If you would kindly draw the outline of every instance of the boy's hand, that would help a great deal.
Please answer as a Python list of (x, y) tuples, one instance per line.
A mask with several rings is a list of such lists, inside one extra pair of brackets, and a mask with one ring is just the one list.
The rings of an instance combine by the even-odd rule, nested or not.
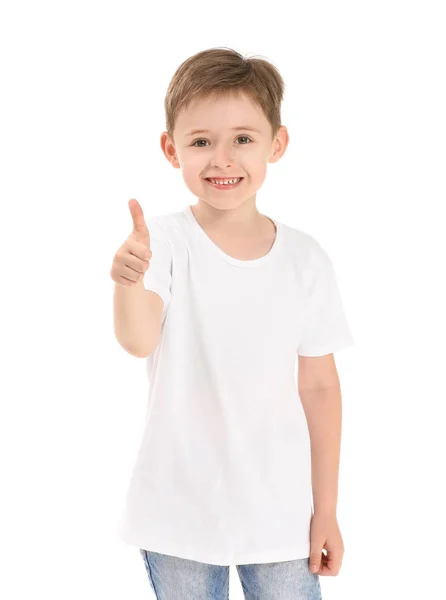
[(124, 286), (130, 286), (134, 285), (143, 279), (145, 273), (150, 266), (150, 259), (152, 255), (150, 247), (150, 236), (141, 206), (135, 199), (131, 199), (128, 204), (133, 222), (133, 230), (124, 243), (117, 251), (114, 257), (110, 274), (113, 280), (117, 283)]
[[(310, 572), (325, 576), (325, 575), (334, 576), (338, 574), (340, 569), (344, 552), (344, 547), (336, 516), (319, 514), (315, 512), (312, 517), (310, 529)], [(323, 548), (327, 550), (327, 556), (321, 552)], [(312, 568), (314, 563), (317, 568)]]

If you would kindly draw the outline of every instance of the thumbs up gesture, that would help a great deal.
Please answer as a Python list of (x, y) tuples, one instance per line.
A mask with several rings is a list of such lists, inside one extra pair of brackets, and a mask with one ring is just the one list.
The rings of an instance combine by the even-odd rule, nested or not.
[(117, 251), (114, 257), (110, 274), (112, 279), (117, 283), (124, 286), (132, 286), (141, 281), (150, 265), (150, 259), (152, 255), (150, 248), (150, 235), (144, 217), (143, 211), (140, 205), (136, 199), (131, 199), (128, 204), (132, 218), (133, 224), (133, 230), (124, 243)]

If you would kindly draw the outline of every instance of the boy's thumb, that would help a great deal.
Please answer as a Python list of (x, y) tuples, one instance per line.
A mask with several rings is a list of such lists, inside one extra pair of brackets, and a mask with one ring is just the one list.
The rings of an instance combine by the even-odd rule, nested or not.
[(311, 572), (315, 572), (319, 569), (320, 565), (322, 549), (318, 552), (312, 550), (310, 556), (310, 568)]
[(137, 235), (142, 241), (150, 238), (149, 233), (142, 208), (138, 201), (135, 199), (131, 199), (128, 204), (131, 214), (133, 222), (133, 233)]

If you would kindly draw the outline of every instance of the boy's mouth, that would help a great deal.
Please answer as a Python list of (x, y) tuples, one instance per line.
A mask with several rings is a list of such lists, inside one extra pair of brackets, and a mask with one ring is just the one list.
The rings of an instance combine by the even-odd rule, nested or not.
[(227, 178), (222, 179), (212, 178), (205, 178), (205, 182), (206, 181), (213, 187), (217, 189), (232, 189), (238, 186), (245, 178), (242, 177), (238, 178), (227, 179)]

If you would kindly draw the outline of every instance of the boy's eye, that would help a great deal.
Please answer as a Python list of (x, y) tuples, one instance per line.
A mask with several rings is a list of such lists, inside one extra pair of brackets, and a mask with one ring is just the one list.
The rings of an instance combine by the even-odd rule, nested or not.
[[(197, 140), (192, 144), (192, 146), (199, 147), (205, 147), (203, 146), (196, 146), (197, 143), (201, 141), (208, 141), (203, 138), (201, 138)], [(252, 140), (247, 136), (241, 135), (243, 136), (238, 136), (237, 140), (238, 139), (246, 139), (250, 141), (251, 142)], [(240, 145), (246, 145), (246, 143), (242, 144)]]

